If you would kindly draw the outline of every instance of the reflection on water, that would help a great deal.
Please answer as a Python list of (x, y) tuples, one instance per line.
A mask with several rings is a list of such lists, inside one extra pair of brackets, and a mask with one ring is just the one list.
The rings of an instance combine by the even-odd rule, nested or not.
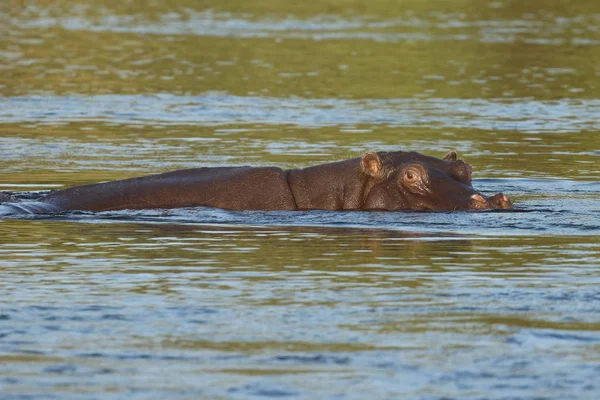
[(217, 13), (212, 10), (204, 11), (186, 10), (155, 15), (147, 19), (143, 14), (115, 15), (108, 9), (93, 9), (94, 17), (87, 17), (81, 8), (76, 9), (74, 15), (55, 17), (49, 15), (48, 10), (31, 8), (27, 18), (8, 18), (7, 22), (22, 29), (59, 27), (70, 30), (126, 32), (139, 34), (192, 35), (243, 38), (259, 38), (333, 40), (418, 41), (441, 40), (445, 41), (474, 40), (486, 43), (508, 43), (519, 41), (530, 44), (545, 45), (569, 44), (584, 45), (599, 45), (597, 24), (600, 19), (599, 15), (576, 15), (571, 17), (537, 18), (534, 14), (515, 19), (470, 20), (465, 13), (432, 13), (426, 16), (420, 16), (407, 12), (402, 16), (391, 19), (382, 19), (371, 16), (360, 16), (345, 18), (330, 14), (323, 14), (303, 19), (288, 16), (282, 19), (265, 18), (247, 19), (242, 15), (227, 13)]
[(501, 100), (430, 99), (422, 100), (414, 99), (360, 100), (241, 97), (214, 93), (203, 96), (186, 96), (156, 95), (152, 96), (28, 97), (13, 97), (0, 99), (0, 118), (6, 122), (55, 123), (75, 121), (101, 121), (108, 120), (116, 124), (182, 125), (197, 124), (212, 126), (239, 124), (249, 121), (257, 124), (274, 125), (294, 125), (317, 128), (327, 126), (386, 125), (396, 129), (436, 126), (443, 126), (448, 129), (517, 130), (528, 133), (572, 133), (584, 130), (600, 130), (600, 101), (572, 99), (543, 102), (519, 99)]
[[(148, 4), (135, 10), (129, 9), (119, 9), (119, 5), (90, 1), (74, 4), (65, 0), (60, 14), (49, 8), (31, 5), (7, 13), (4, 18), (6, 23), (19, 29), (49, 28), (56, 27), (80, 31), (109, 31), (166, 35), (185, 35), (218, 36), (244, 38), (257, 37), (294, 38), (320, 40), (335, 39), (357, 40), (366, 39), (389, 41), (402, 40), (477, 40), (487, 43), (502, 43), (518, 41), (541, 45), (551, 45), (569, 43), (581, 45), (599, 45), (597, 24), (600, 20), (598, 9), (591, 9), (592, 2), (583, 2), (582, 7), (558, 10), (529, 8), (513, 4), (497, 2), (500, 7), (483, 7), (459, 10), (458, 3), (451, 12), (443, 9), (447, 4), (436, 4), (437, 9), (432, 7), (433, 0), (424, 4), (415, 1), (407, 2), (401, 7), (388, 7), (384, 13), (370, 13), (378, 6), (382, 6), (386, 2), (375, 2), (369, 5), (361, 4), (364, 9), (362, 13), (356, 13), (350, 4), (343, 8), (334, 1), (325, 10), (323, 6), (303, 5), (301, 9), (291, 9), (289, 4), (284, 2), (285, 11), (281, 14), (274, 5), (275, 1), (268, 1), (267, 9), (260, 10), (262, 4), (251, 5), (252, 13), (243, 13), (244, 4), (240, 2), (214, 4), (223, 10), (218, 12), (215, 8), (195, 9), (198, 5), (193, 3), (176, 7), (167, 6), (160, 9), (160, 4)], [(234, 12), (224, 10), (230, 7)], [(336, 13), (336, 7), (343, 15)]]
[(250, 5), (238, 1), (218, 3), (200, 10), (195, 2), (177, 7), (150, 3), (133, 7), (88, 0), (89, 6), (62, 0), (60, 7), (11, 7), (0, 18), (5, 33), (0, 40), (8, 49), (0, 54), (4, 61), (6, 95), (53, 94), (122, 94), (153, 93), (198, 94), (216, 90), (242, 96), (256, 96), (326, 98), (508, 98), (523, 97), (539, 99), (597, 98), (599, 70), (595, 62), (600, 56), (599, 10), (594, 1), (584, 1), (576, 6), (528, 8), (518, 3), (491, 8), (468, 2), (460, 12), (460, 5), (436, 1), (403, 3), (403, 8), (382, 0), (359, 5), (360, 11), (350, 4), (310, 5), (295, 6), (271, 0)]
[(286, 398), (553, 399), (600, 397), (599, 221), (600, 11), (597, 1), (559, 2), (406, 0), (400, 4), (383, 0), (324, 0), (317, 2), (213, 0), (145, 1), (66, 0), (29, 2), (10, 0), (0, 3), (0, 190), (42, 190), (201, 166), (228, 165), (277, 165), (290, 168), (355, 157), (368, 150), (414, 150), (439, 157), (452, 148), (474, 166), (474, 186), (489, 194), (504, 190), (517, 204), (513, 212), (350, 212), (233, 212), (203, 208), (105, 213), (78, 213), (0, 221), (0, 398)]
[(382, 397), (396, 392), (459, 395), (464, 384), (483, 397), (501, 382), (509, 382), (502, 390), (515, 396), (544, 390), (550, 383), (564, 387), (556, 392), (563, 395), (578, 390), (596, 391), (593, 381), (599, 360), (593, 349), (600, 343), (597, 292), (600, 248), (595, 238), (496, 237), (492, 240), (477, 237), (443, 236), (368, 229), (222, 226), (6, 221), (0, 224), (4, 299), (11, 299), (3, 311), (3, 378), (15, 392), (40, 393), (44, 381), (59, 394), (70, 386), (70, 392), (117, 390), (120, 394), (140, 386), (147, 392), (186, 396), (195, 391), (208, 397), (233, 392), (244, 398), (276, 391), (303, 396), (314, 392), (334, 394), (352, 392), (365, 396), (376, 381)]

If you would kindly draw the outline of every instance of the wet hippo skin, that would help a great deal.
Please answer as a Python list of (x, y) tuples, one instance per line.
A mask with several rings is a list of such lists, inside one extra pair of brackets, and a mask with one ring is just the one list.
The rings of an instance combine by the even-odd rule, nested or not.
[(471, 166), (456, 157), (456, 153), (450, 152), (442, 159), (411, 152), (369, 152), (361, 157), (299, 169), (285, 170), (275, 167), (209, 167), (181, 170), (160, 174), (96, 184), (78, 186), (52, 192), (34, 201), (10, 202), (11, 196), (4, 194), (9, 202), (4, 204), (17, 213), (56, 213), (74, 210), (87, 211), (103, 211), (127, 209), (147, 209), (204, 206), (235, 210), (449, 210), (512, 208), (512, 202), (500, 193), (487, 199), (471, 186)]
[(397, 167), (410, 161), (416, 161), (424, 163), (444, 171), (454, 179), (466, 184), (471, 185), (472, 181), (472, 169), (471, 165), (457, 158), (457, 152), (450, 151), (441, 159), (434, 157), (423, 155), (417, 152), (410, 152), (397, 151), (393, 152), (380, 152), (378, 153), (382, 159), (384, 164)]
[(296, 208), (293, 197), (287, 183), (286, 174), (278, 167), (218, 167), (216, 168), (195, 168), (142, 177), (97, 184), (79, 186), (53, 192), (40, 200), (54, 205), (64, 210), (104, 211), (108, 210), (131, 209), (175, 208), (181, 207), (208, 206), (228, 209), (271, 210), (290, 210)]

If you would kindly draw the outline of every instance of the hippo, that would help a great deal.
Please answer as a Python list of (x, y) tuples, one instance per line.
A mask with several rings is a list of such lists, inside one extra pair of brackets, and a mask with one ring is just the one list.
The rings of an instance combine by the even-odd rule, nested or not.
[[(11, 213), (48, 214), (78, 210), (96, 212), (129, 209), (159, 209), (202, 206), (233, 210), (469, 210), (512, 208), (512, 201), (501, 193), (487, 198), (472, 187), (471, 166), (458, 158), (455, 152), (450, 152), (441, 159), (414, 152), (368, 152), (361, 157), (303, 168), (286, 170), (276, 167), (203, 167), (102, 183), (77, 186), (52, 192), (32, 201), (6, 202), (2, 207), (8, 207)], [(3, 194), (7, 200), (14, 198), (9, 194)]]
[(397, 167), (409, 161), (417, 161), (428, 164), (445, 172), (454, 179), (467, 185), (472, 186), (472, 169), (471, 165), (458, 158), (456, 151), (450, 151), (441, 159), (435, 157), (423, 155), (417, 152), (410, 152), (396, 151), (394, 152), (379, 152), (380, 157), (384, 159), (386, 164)]

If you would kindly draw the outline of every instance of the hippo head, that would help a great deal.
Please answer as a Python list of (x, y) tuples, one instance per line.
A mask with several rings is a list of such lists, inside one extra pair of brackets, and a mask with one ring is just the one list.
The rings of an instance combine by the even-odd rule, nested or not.
[(460, 210), (506, 208), (513, 208), (510, 199), (500, 193), (487, 199), (470, 185), (470, 165), (468, 169), (468, 182), (459, 181), (448, 173), (426, 162), (411, 160), (399, 165), (390, 166), (383, 163), (377, 153), (366, 153), (362, 160), (363, 168), (367, 168), (372, 176), (379, 176), (379, 178), (368, 193), (362, 209), (399, 210)]
[(471, 165), (458, 158), (456, 151), (449, 151), (442, 159), (421, 154), (417, 152), (410, 152), (396, 151), (394, 152), (380, 152), (379, 154), (384, 164), (394, 167), (398, 167), (412, 161), (421, 162), (439, 169), (447, 174), (454, 179), (460, 182), (471, 186), (472, 182), (472, 169)]

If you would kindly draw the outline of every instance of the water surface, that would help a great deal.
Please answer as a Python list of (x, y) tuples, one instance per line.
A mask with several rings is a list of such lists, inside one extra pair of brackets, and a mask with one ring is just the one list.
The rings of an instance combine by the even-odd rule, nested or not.
[(597, 399), (600, 395), (600, 202), (600, 7), (595, 2), (441, 1), (323, 1), (312, 4), (276, 0), (199, 2), (11, 1), (0, 4), (0, 190), (38, 191), (201, 166), (270, 165), (292, 168), (355, 157), (367, 151), (413, 150), (438, 157), (453, 148), (474, 167), (474, 186), (487, 194), (504, 191), (517, 205), (513, 211), (469, 212), (236, 212), (203, 208), (66, 214), (0, 220), (0, 397), (10, 399), (174, 398), (239, 399), (267, 398), (330, 399)]

